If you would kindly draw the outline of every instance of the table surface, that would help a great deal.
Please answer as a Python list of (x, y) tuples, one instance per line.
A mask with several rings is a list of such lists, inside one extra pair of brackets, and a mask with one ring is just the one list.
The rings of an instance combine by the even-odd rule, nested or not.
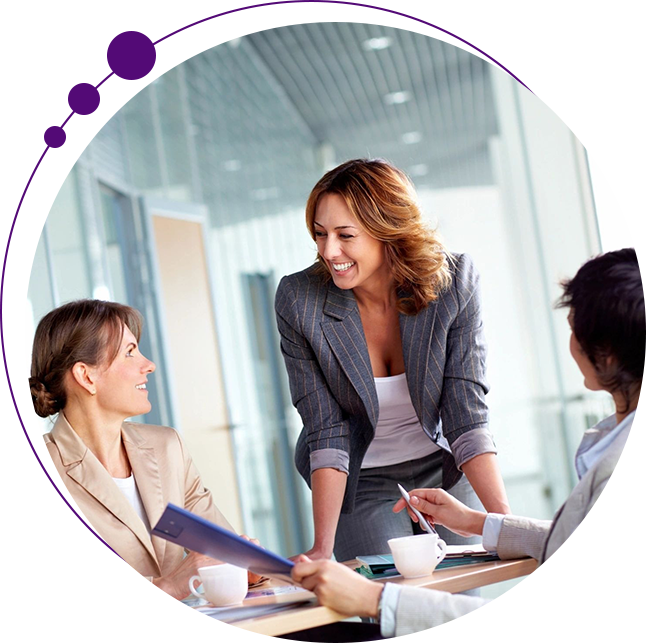
[[(459, 566), (435, 571), (431, 575), (413, 579), (405, 579), (401, 577), (396, 577), (375, 581), (384, 583), (388, 582), (411, 586), (430, 588), (454, 593), (461, 592), (491, 584), (524, 576), (534, 571), (539, 564), (533, 559), (520, 559)], [(315, 598), (310, 603), (272, 614), (236, 621), (233, 625), (251, 631), (271, 636), (278, 636), (308, 628), (320, 626), (344, 620), (346, 616), (320, 605)], [(347, 565), (358, 566), (357, 561), (348, 561)], [(277, 603), (282, 601), (277, 597)]]

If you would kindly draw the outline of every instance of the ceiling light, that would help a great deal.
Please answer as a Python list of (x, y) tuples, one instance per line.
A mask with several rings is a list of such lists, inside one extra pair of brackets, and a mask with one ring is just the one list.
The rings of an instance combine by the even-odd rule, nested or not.
[(397, 91), (385, 95), (384, 100), (386, 103), (391, 105), (404, 103), (410, 100), (412, 96), (409, 91)]
[(388, 48), (392, 42), (390, 38), (386, 37), (374, 37), (362, 42), (363, 47), (366, 51), (377, 50), (382, 50)]
[(412, 132), (407, 132), (402, 135), (401, 139), (404, 144), (415, 144), (420, 142), (423, 137), (421, 132), (417, 131), (410, 131)]
[(242, 165), (240, 161), (236, 159), (232, 159), (224, 162), (223, 166), (226, 171), (231, 172), (239, 171)]
[(411, 166), (409, 172), (411, 176), (415, 176), (417, 177), (426, 175), (428, 172), (428, 165), (421, 163), (423, 164), (418, 164)]

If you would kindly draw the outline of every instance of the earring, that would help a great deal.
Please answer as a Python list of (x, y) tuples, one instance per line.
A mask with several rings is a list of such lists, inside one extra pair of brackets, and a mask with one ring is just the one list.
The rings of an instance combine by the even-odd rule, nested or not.
[(91, 391), (91, 395), (96, 395), (96, 390), (94, 389), (92, 390)]

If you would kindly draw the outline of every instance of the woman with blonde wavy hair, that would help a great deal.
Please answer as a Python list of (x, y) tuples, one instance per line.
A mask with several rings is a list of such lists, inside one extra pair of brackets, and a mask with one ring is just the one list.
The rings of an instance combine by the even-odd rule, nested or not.
[[(388, 552), (387, 539), (419, 532), (419, 526), (404, 513), (394, 514), (391, 507), (401, 497), (397, 488), (442, 487), (469, 505), (475, 503), (474, 490), (488, 512), (510, 513), (495, 455), (496, 450), (489, 428), (486, 402), (485, 349), (480, 312), (479, 277), (468, 255), (450, 254), (423, 221), (411, 182), (403, 172), (381, 159), (350, 160), (325, 174), (311, 192), (306, 207), (306, 223), (318, 251), (316, 264), (282, 279), (276, 295), (276, 315), (293, 401), (304, 423), (296, 448), (295, 465), (312, 490), (315, 537), (313, 547), (306, 553), (311, 559), (335, 557), (339, 560)], [(450, 543), (469, 542), (445, 530), (440, 534)]]

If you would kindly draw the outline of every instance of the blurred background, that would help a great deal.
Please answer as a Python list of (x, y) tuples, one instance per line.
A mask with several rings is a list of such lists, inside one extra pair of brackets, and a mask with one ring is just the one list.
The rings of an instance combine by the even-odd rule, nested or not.
[[(451, 250), (471, 253), (482, 277), (492, 427), (513, 512), (550, 518), (576, 482), (572, 458), (583, 431), (613, 410), (609, 396), (588, 393), (569, 353), (566, 311), (553, 311), (561, 279), (571, 276), (588, 257), (611, 248), (600, 234), (585, 150), (567, 127), (534, 95), (500, 69), (459, 48), (419, 34), (380, 26), (349, 23), (314, 23), (264, 31), (217, 46), (177, 66), (141, 91), (107, 123), (76, 163), (58, 194), (42, 233), (32, 269), (28, 296), (34, 325), (50, 309), (72, 299), (91, 297), (120, 301), (138, 308), (147, 320), (140, 348), (158, 367), (148, 386), (153, 410), (139, 421), (173, 426), (181, 432), (217, 504), (236, 528), (260, 539), (264, 546), (288, 556), (307, 550), (312, 544), (310, 493), (293, 466), (293, 448), (302, 425), (290, 399), (273, 313), (274, 292), (281, 276), (306, 268), (315, 260), (315, 245), (306, 232), (303, 206), (312, 187), (324, 172), (349, 158), (383, 156), (408, 173), (416, 185), (423, 212)], [(484, 588), (483, 595), (495, 596), (509, 585)]]

